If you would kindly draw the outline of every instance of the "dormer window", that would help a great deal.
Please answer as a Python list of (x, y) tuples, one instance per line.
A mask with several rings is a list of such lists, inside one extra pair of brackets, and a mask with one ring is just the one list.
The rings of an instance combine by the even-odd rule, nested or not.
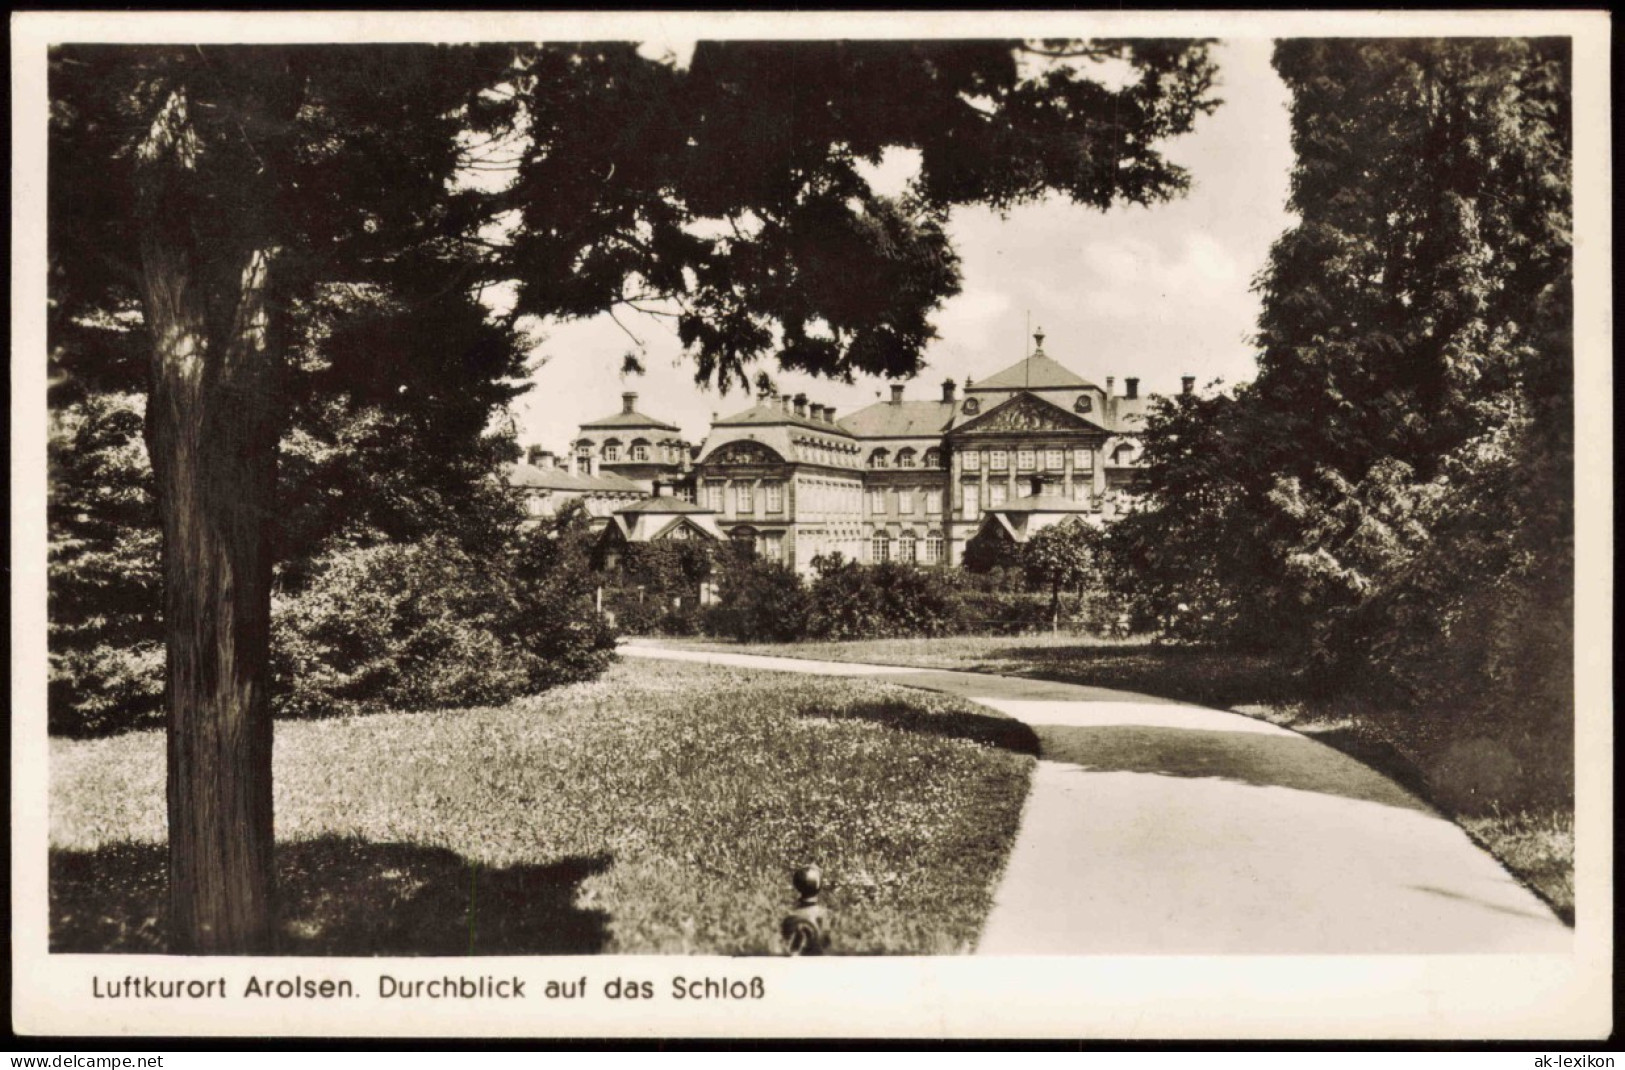
[(896, 456), (896, 467), (910, 469), (915, 467), (915, 462), (916, 456), (915, 451), (909, 448), (900, 449)]
[(1075, 412), (1082, 413), (1086, 413), (1092, 411), (1092, 399), (1087, 393), (1079, 396), (1074, 405)]
[(619, 461), (621, 452), (620, 442), (612, 439), (605, 442), (601, 452), (602, 460), (607, 463), (613, 463)]
[(974, 415), (978, 413), (980, 409), (980, 404), (978, 399), (974, 398), (967, 398), (962, 405), (962, 412), (967, 415)]
[(868, 466), (873, 469), (883, 469), (889, 467), (890, 459), (889, 451), (882, 448), (874, 450), (870, 455), (868, 461)]

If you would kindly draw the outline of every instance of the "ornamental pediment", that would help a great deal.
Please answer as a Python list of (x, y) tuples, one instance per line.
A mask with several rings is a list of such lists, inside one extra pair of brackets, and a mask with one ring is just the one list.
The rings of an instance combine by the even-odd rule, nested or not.
[(717, 448), (705, 459), (705, 463), (723, 465), (775, 464), (782, 462), (782, 458), (771, 448), (759, 442), (742, 440), (727, 443)]
[(955, 436), (968, 434), (1054, 431), (1106, 433), (1103, 427), (1031, 394), (1021, 393), (950, 431)]

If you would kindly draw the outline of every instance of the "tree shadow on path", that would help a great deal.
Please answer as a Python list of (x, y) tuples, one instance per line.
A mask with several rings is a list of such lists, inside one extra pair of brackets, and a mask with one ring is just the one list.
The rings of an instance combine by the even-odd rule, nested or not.
[[(575, 902), (581, 881), (608, 868), (610, 857), (572, 858), (549, 864), (486, 869), (447, 849), (399, 843), (376, 844), (354, 839), (332, 837), (278, 845), (278, 954), (348, 956), (442, 956), (586, 954), (602, 951), (608, 939), (606, 912), (579, 909)], [(87, 852), (52, 851), (50, 861), (50, 950), (65, 953), (167, 953), (167, 851), (163, 844), (118, 844)]]
[(1112, 726), (1080, 726), (1035, 725), (1045, 760), (1070, 763), (1088, 772), (1129, 772), (1178, 777), (1215, 778), (1257, 786), (1283, 787), (1432, 813), (1428, 805), (1381, 774), (1331, 748), (1299, 735), (1130, 725)]
[(1035, 757), (1039, 752), (1039, 739), (1030, 726), (1016, 719), (994, 713), (985, 714), (954, 710), (930, 711), (903, 703), (871, 702), (825, 711), (814, 708), (802, 711), (800, 716), (842, 720), (863, 720), (908, 732), (953, 739), (961, 739)]

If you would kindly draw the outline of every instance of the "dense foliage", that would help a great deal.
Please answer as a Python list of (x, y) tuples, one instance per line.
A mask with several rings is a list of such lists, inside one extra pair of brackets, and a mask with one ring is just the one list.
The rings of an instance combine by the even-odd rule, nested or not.
[(592, 579), (588, 564), (592, 532), (579, 508), (513, 538), (499, 556), (474, 556), (448, 536), (436, 535), (417, 542), (339, 548), (311, 563), (311, 582), (276, 602), (274, 659), (284, 686), (278, 711), (293, 716), (389, 709), (405, 710), (492, 705), (549, 687), (594, 676), (609, 664), (615, 639), (592, 611)]
[(1554, 40), (1292, 41), (1278, 44), (1274, 62), (1291, 92), (1296, 165), (1291, 204), (1301, 221), (1277, 242), (1263, 277), (1259, 376), (1235, 392), (1165, 401), (1149, 423), (1146, 448), (1151, 509), (1118, 525), (1112, 542), (1120, 567), (1143, 577), (1139, 595), (1183, 633), (1288, 652), (1314, 681), (1400, 712), (1393, 729), (1434, 769), (1448, 769), (1467, 795), (1533, 790), (1535, 778), (1561, 794), (1572, 723), (1572, 391), (1569, 73), (1567, 43)]

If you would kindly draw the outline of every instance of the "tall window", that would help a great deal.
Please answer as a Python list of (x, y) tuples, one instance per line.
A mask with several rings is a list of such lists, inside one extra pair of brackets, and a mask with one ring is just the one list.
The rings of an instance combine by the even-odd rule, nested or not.
[(1020, 449), (1018, 452), (1018, 467), (1020, 470), (1029, 471), (1034, 469), (1036, 465), (1036, 455), (1034, 450), (1030, 449)]
[(925, 494), (925, 510), (928, 515), (939, 515), (942, 511), (942, 492), (939, 490), (927, 490)]
[(927, 535), (925, 542), (925, 564), (934, 565), (942, 563), (943, 557), (944, 542), (942, 537), (939, 533), (933, 532)]
[(751, 515), (754, 511), (752, 484), (744, 482), (734, 484), (736, 513), (740, 515)]
[(901, 468), (915, 468), (916, 455), (914, 450), (909, 448), (905, 448), (898, 451), (896, 458), (896, 467)]
[(872, 515), (886, 515), (886, 496), (884, 488), (871, 488), (869, 493), (870, 503), (870, 511)]
[(914, 503), (913, 492), (911, 488), (899, 488), (897, 492), (897, 508), (900, 515), (911, 515), (914, 511)]
[(977, 450), (968, 450), (963, 452), (962, 457), (962, 462), (964, 469), (971, 471), (979, 470), (981, 466), (981, 451)]
[(715, 512), (720, 513), (724, 512), (724, 485), (720, 483), (707, 483), (706, 488), (706, 507)]
[(765, 508), (768, 513), (782, 513), (784, 509), (784, 498), (783, 485), (776, 482), (764, 484)]
[(904, 531), (898, 543), (898, 560), (903, 563), (913, 564), (917, 562), (917, 538), (913, 532)]
[(605, 442), (602, 448), (602, 460), (609, 463), (617, 462), (620, 457), (620, 443), (616, 440), (610, 440)]
[(783, 561), (783, 534), (779, 532), (769, 532), (762, 537), (761, 548), (762, 555), (767, 561), (778, 562)]
[(1056, 471), (1060, 470), (1064, 468), (1064, 450), (1057, 448), (1053, 448), (1045, 450), (1045, 468), (1049, 470)]
[(873, 536), (871, 542), (871, 563), (877, 563), (887, 562), (890, 558), (890, 541), (886, 534), (877, 532)]
[(966, 517), (974, 519), (981, 515), (980, 492), (979, 486), (975, 484), (964, 485), (963, 494), (963, 512)]
[(994, 483), (989, 486), (989, 508), (996, 508), (1004, 504), (1007, 499), (1007, 486), (1002, 483)]
[(1006, 450), (1000, 449), (994, 449), (989, 451), (989, 468), (996, 470), (1004, 470), (1008, 468), (1008, 455)]

